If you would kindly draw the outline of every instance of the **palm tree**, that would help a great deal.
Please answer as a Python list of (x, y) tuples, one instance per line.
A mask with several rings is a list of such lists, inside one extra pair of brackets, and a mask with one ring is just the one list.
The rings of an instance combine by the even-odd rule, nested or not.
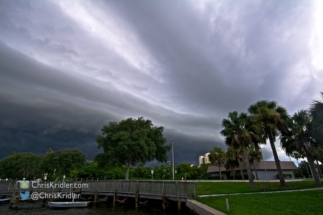
[(305, 157), (304, 152), (300, 152), (295, 150), (294, 151), (292, 145), (288, 144), (283, 146), (283, 142), (285, 137), (284, 137), (285, 135), (284, 134), (281, 138), (281, 145), (282, 149), (284, 149), (287, 156), (295, 158), (297, 162), (297, 165), (300, 171), (302, 179), (303, 177), (304, 179), (304, 175), (302, 171), (302, 168), (300, 168), (300, 164), (299, 164), (298, 160)]
[(210, 162), (215, 166), (218, 166), (219, 170), (220, 177), (220, 181), (222, 179), (221, 168), (222, 164), (223, 165), (225, 161), (225, 153), (222, 149), (218, 147), (214, 147), (212, 151), (210, 151), (209, 158)]
[(312, 133), (312, 137), (314, 138), (315, 142), (314, 142), (316, 146), (318, 146), (323, 147), (323, 92), (321, 92), (322, 96), (322, 100), (321, 101), (317, 100), (314, 101), (311, 106), (309, 110), (310, 115), (312, 119), (312, 124), (313, 128)]
[(242, 168), (242, 164), (244, 161), (244, 155), (242, 147), (238, 147), (238, 145), (235, 149), (234, 147), (234, 151), (236, 155), (236, 157), (238, 161), (240, 172), (240, 174), (243, 181), (244, 179), (244, 174)]
[[(317, 100), (314, 101), (311, 106), (309, 111), (312, 119), (312, 124), (313, 128), (312, 132), (312, 136), (314, 140), (314, 144), (317, 148), (318, 147), (316, 151), (317, 151), (316, 156), (321, 163), (322, 163), (323, 159), (322, 153), (323, 151), (323, 92), (321, 92), (322, 98), (322, 100), (321, 101)], [(322, 173), (319, 165), (318, 169), (321, 177), (322, 177)]]
[[(297, 154), (293, 154), (295, 155), (291, 157), (294, 157), (296, 159), (298, 168), (299, 168), (301, 175), (302, 178), (304, 178), (304, 175), (302, 171), (302, 167), (301, 169), (298, 161), (301, 157), (302, 159), (302, 157), (299, 153), (295, 153)], [(288, 155), (287, 152), (286, 154)]]
[(225, 166), (227, 170), (230, 170), (230, 175), (234, 176), (233, 177), (234, 180), (235, 178), (235, 176), (236, 168), (240, 166), (239, 158), (239, 154), (237, 153), (235, 149), (229, 146), (227, 151), (226, 154), (226, 161)]
[(316, 148), (315, 151), (315, 157), (317, 164), (317, 168), (321, 179), (322, 177), (323, 179), (323, 176), (320, 166), (318, 162), (318, 161), (322, 162), (320, 163), (323, 164), (323, 147), (320, 147), (320, 146)]
[(261, 134), (261, 125), (260, 123), (256, 121), (254, 117), (248, 117), (246, 125), (246, 128), (253, 132), (250, 132), (252, 139), (252, 143), (250, 147), (248, 149), (249, 157), (251, 164), (253, 164), (256, 176), (257, 181), (258, 180), (258, 176), (257, 169), (255, 163), (259, 163), (261, 161), (262, 157), (261, 148), (260, 149), (260, 144), (264, 144), (266, 142), (264, 136), (262, 132)]
[(241, 113), (239, 116), (238, 112), (235, 111), (230, 113), (229, 112), (228, 119), (223, 119), (222, 123), (222, 127), (224, 127), (224, 128), (221, 132), (222, 135), (225, 136), (225, 141), (227, 145), (233, 147), (233, 148), (237, 148), (241, 147), (243, 151), (247, 168), (247, 171), (249, 180), (250, 188), (254, 187), (253, 179), (252, 175), (251, 170), (247, 148), (251, 143), (255, 135), (252, 131), (247, 129), (246, 126), (248, 119), (248, 117), (246, 113)]
[(239, 146), (235, 146), (237, 147), (235, 148), (234, 149), (235, 156), (238, 162), (238, 166), (240, 171), (241, 178), (242, 180), (246, 179), (244, 177), (244, 173), (242, 167), (243, 169), (243, 163), (245, 162), (245, 158), (243, 150), (243, 148)]
[(249, 155), (249, 159), (250, 163), (254, 166), (255, 174), (256, 174), (256, 178), (257, 180), (259, 179), (258, 176), (257, 172), (256, 163), (259, 163), (260, 162), (262, 158), (262, 154), (261, 151), (257, 150), (253, 147), (249, 147), (248, 149)]
[(250, 114), (252, 114), (255, 120), (260, 124), (262, 129), (262, 133), (265, 139), (269, 139), (276, 165), (280, 181), (281, 186), (285, 186), (285, 181), (282, 172), (280, 163), (274, 142), (275, 142), (277, 136), (279, 131), (284, 133), (284, 122), (288, 117), (286, 109), (280, 106), (277, 106), (276, 102), (272, 101), (271, 102), (264, 100), (256, 102), (258, 103), (250, 106), (248, 110)]
[(306, 155), (307, 160), (309, 164), (311, 171), (315, 181), (316, 185), (320, 186), (321, 183), (314, 164), (315, 154), (316, 150), (313, 144), (313, 139), (311, 135), (311, 120), (309, 115), (306, 110), (301, 110), (293, 115), (290, 119), (287, 124), (288, 128), (288, 132), (286, 132), (282, 135), (281, 142), (282, 147), (286, 150), (286, 153), (290, 154), (294, 151), (299, 152), (297, 153)]

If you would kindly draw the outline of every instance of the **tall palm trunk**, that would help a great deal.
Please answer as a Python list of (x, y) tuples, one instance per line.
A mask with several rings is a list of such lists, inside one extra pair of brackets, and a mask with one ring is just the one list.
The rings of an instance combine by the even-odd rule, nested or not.
[(218, 165), (219, 170), (220, 180), (222, 180), (221, 167), (220, 162)]
[(320, 178), (323, 178), (322, 173), (320, 166), (318, 162), (318, 160), (316, 160), (316, 162), (319, 174)]
[(255, 163), (253, 163), (256, 176), (256, 180), (260, 180), (259, 179), (257, 172), (257, 169)]
[(317, 186), (320, 186), (321, 184), (318, 174), (315, 168), (314, 161), (311, 155), (311, 154), (306, 151), (305, 150), (307, 158), (310, 168), (311, 171), (315, 182)]
[(239, 159), (239, 164), (240, 172), (242, 179), (243, 180), (244, 180), (244, 176), (241, 163)]
[(131, 164), (131, 163), (129, 160), (127, 167), (126, 173), (125, 180), (129, 180), (129, 175)]
[(305, 166), (308, 174), (308, 178), (310, 178), (310, 174), (311, 175), (308, 169), (308, 161), (306, 164), (305, 162)]
[(298, 159), (295, 160), (297, 160), (297, 164), (301, 174), (301, 177), (304, 178), (304, 176), (302, 172), (302, 168), (300, 168), (298, 161)]
[(271, 132), (268, 133), (268, 134), (270, 142), (271, 147), (273, 152), (274, 157), (276, 166), (278, 172), (280, 183), (282, 187), (286, 186), (284, 176), (283, 178), (283, 174), (281, 168), (280, 161), (278, 157), (278, 156), (274, 143), (273, 137)]
[(249, 160), (249, 158), (246, 147), (244, 145), (243, 148), (243, 152), (245, 157), (245, 161), (246, 163), (248, 176), (250, 188), (254, 188), (253, 177), (252, 178), (251, 168)]

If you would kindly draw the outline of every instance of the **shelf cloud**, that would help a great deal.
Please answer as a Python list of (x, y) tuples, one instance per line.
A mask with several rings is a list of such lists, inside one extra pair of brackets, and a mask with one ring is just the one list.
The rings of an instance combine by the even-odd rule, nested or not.
[[(307, 109), (314, 99), (318, 99), (323, 88), (323, 64), (321, 59), (323, 52), (323, 32), (318, 20), (323, 20), (323, 4), (317, 1), (184, 1), (0, 1), (0, 134), (1, 158), (12, 152), (29, 151), (43, 155), (49, 147), (55, 150), (74, 147), (82, 150), (90, 161), (99, 152), (95, 140), (103, 125), (127, 118), (143, 117), (151, 120), (155, 125), (165, 127), (164, 135), (169, 143), (174, 138), (175, 163), (198, 163), (198, 157), (216, 146), (226, 148), (223, 138), (220, 134), (222, 120), (232, 111), (246, 112), (249, 106), (259, 100), (274, 100), (291, 114), (301, 109)], [(284, 153), (280, 153), (281, 159), (288, 159)]]

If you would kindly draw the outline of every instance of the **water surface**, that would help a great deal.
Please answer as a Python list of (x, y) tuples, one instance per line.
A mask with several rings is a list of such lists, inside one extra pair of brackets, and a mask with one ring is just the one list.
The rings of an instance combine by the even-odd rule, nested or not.
[(42, 215), (60, 215), (64, 214), (75, 215), (176, 215), (189, 215), (190, 213), (184, 209), (182, 212), (177, 212), (177, 210), (173, 208), (174, 209), (169, 209), (165, 211), (161, 209), (161, 206), (154, 205), (148, 206), (141, 206), (137, 209), (128, 205), (119, 205), (115, 207), (108, 205), (93, 205), (86, 208), (81, 208), (59, 209), (51, 209), (42, 207), (42, 202), (38, 201), (39, 202), (22, 202), (18, 208), (9, 209), (9, 203), (3, 204), (0, 205), (0, 215), (25, 215), (29, 214)]

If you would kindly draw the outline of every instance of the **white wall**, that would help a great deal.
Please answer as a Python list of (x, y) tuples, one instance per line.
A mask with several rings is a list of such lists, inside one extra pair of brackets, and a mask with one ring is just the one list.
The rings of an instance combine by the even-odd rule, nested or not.
[[(259, 180), (274, 180), (278, 180), (277, 176), (278, 172), (276, 171), (267, 170), (266, 172), (261, 170), (262, 171), (257, 170), (257, 172)], [(283, 174), (291, 174), (292, 176), (293, 179), (294, 177), (293, 171), (283, 171)], [(255, 171), (252, 171), (255, 177), (256, 179), (256, 176)], [(267, 175), (266, 177), (266, 173), (267, 171)], [(268, 176), (268, 179), (267, 178)]]

